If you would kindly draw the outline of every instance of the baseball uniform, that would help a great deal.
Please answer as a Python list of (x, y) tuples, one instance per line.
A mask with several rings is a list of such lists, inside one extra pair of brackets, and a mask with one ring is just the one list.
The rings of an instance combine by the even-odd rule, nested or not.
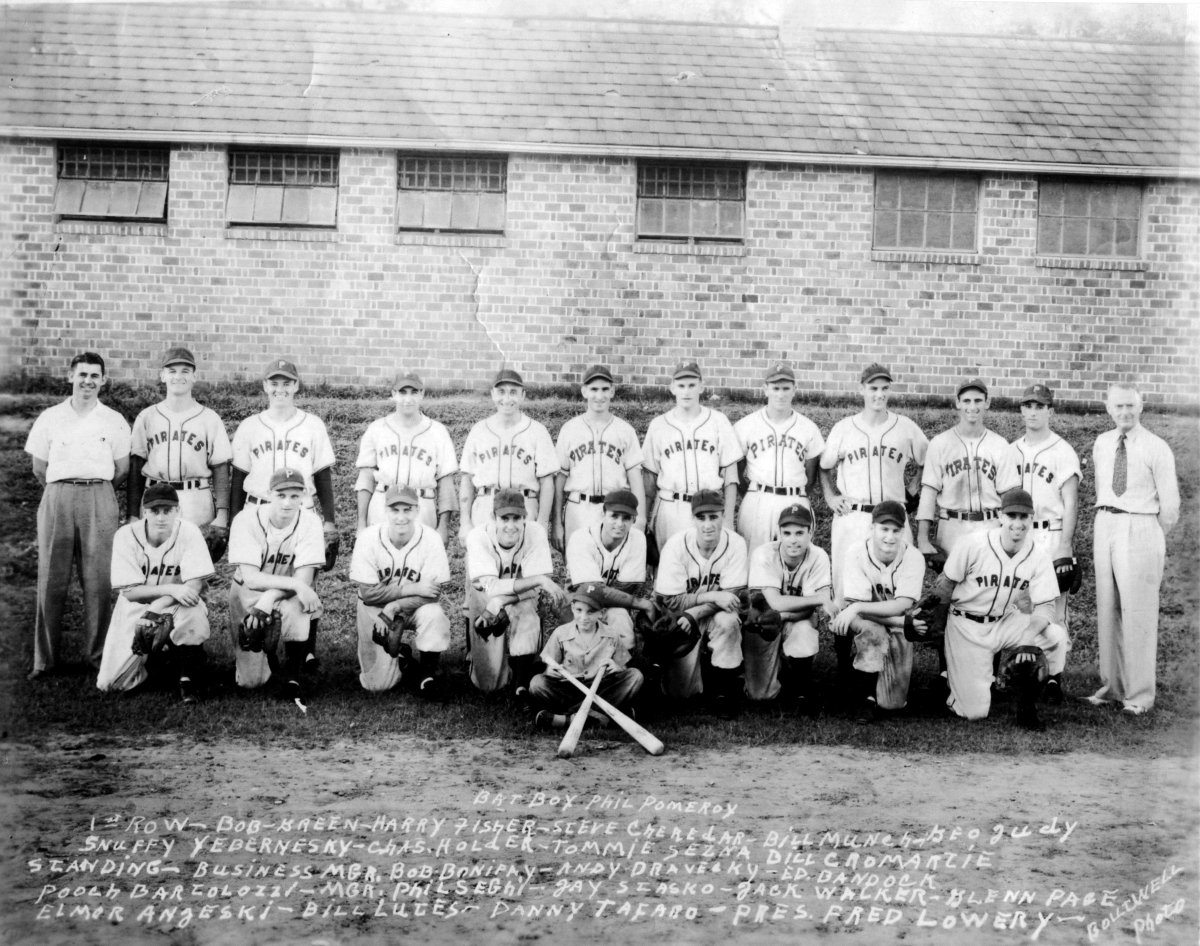
[(367, 513), (367, 524), (371, 526), (385, 522), (384, 494), (391, 485), (408, 486), (415, 490), (419, 499), (420, 522), (434, 529), (438, 523), (438, 483), (442, 478), (457, 472), (458, 465), (452, 440), (445, 425), (422, 415), (420, 423), (411, 429), (402, 426), (390, 415), (370, 423), (361, 440), (355, 466), (361, 471), (354, 490), (373, 490)]
[[(204, 538), (198, 526), (181, 518), (170, 536), (157, 547), (148, 538), (146, 519), (132, 522), (120, 528), (114, 537), (111, 572), (112, 588), (119, 590), (146, 585), (171, 585), (206, 579), (215, 573)], [(147, 677), (146, 656), (133, 654), (131, 649), (138, 620), (149, 610), (150, 602), (133, 602), (120, 593), (114, 605), (97, 680), (97, 687), (103, 691), (125, 691), (140, 685)], [(210, 628), (206, 604), (202, 600), (194, 606), (184, 606), (176, 602), (158, 612), (173, 615), (174, 625), (170, 635), (170, 644), (182, 647), (201, 646), (210, 638)]]
[[(973, 439), (964, 438), (955, 427), (937, 435), (930, 441), (921, 484), (936, 491), (937, 544), (949, 555), (962, 536), (994, 528), (998, 524), (1001, 494), (1020, 485), (1014, 466), (1009, 462), (1010, 444), (994, 431), (983, 427), (981, 437)], [(935, 510), (927, 508), (923, 499), (917, 519), (935, 519)]]
[(312, 508), (316, 489), (313, 479), (314, 474), (335, 464), (336, 458), (324, 421), (314, 415), (298, 409), (287, 420), (277, 421), (266, 411), (247, 418), (239, 424), (232, 441), (233, 465), (246, 474), (244, 484), (247, 506), (270, 502), (270, 478), (275, 471), (284, 467), (297, 470), (304, 475), (306, 494), (305, 507)]
[[(450, 571), (444, 545), (436, 529), (420, 523), (414, 523), (413, 535), (403, 547), (397, 547), (390, 541), (388, 524), (384, 523), (364, 529), (356, 538), (350, 568), (350, 580), (369, 587), (384, 583), (398, 585), (413, 582), (444, 583), (450, 581)], [(372, 637), (376, 620), (383, 608), (365, 604), (361, 599), (356, 603), (360, 684), (369, 691), (382, 691), (392, 688), (400, 681), (401, 667)], [(444, 653), (450, 645), (450, 624), (439, 602), (432, 601), (418, 607), (412, 614), (415, 650), (424, 653)]]
[(784, 421), (776, 423), (769, 418), (768, 409), (764, 407), (740, 419), (732, 426), (746, 462), (747, 491), (742, 500), (738, 515), (738, 530), (752, 551), (764, 543), (778, 539), (778, 518), (783, 509), (796, 502), (809, 506), (806, 464), (821, 455), (824, 441), (818, 427), (808, 418), (793, 410)]
[[(642, 585), (646, 580), (646, 536), (642, 531), (631, 527), (624, 540), (611, 550), (606, 548), (601, 537), (603, 522), (599, 522), (577, 530), (568, 539), (565, 557), (570, 584), (577, 586), (590, 582), (606, 585)], [(605, 623), (619, 634), (627, 650), (632, 650), (635, 642), (633, 618), (627, 608), (612, 607), (605, 609)]]
[(532, 521), (538, 518), (540, 479), (558, 473), (559, 464), (553, 441), (544, 425), (522, 414), (518, 423), (510, 428), (503, 427), (492, 418), (477, 422), (470, 431), (463, 447), (461, 466), (462, 473), (470, 475), (475, 489), (475, 499), (471, 509), (471, 522), (476, 527), (491, 520), (494, 494), (499, 489), (509, 487), (521, 490), (525, 496), (527, 517)]
[(568, 419), (559, 432), (556, 447), (558, 465), (566, 477), (563, 500), (564, 510), (564, 532), (567, 542), (576, 530), (600, 523), (603, 498), (610, 491), (630, 488), (632, 478), (640, 477), (642, 451), (636, 433), (630, 423), (612, 416), (600, 430), (593, 429), (584, 415)]
[[(143, 459), (142, 474), (148, 484), (166, 483), (178, 491), (181, 518), (200, 526), (208, 525), (213, 519), (216, 511), (213, 491), (212, 468), (228, 463), (233, 457), (230, 441), (223, 422), (212, 409), (197, 405), (178, 413), (168, 410), (164, 402), (144, 409), (135, 420), (132, 432), (131, 454)], [(137, 510), (130, 510), (131, 517), (137, 515)]]

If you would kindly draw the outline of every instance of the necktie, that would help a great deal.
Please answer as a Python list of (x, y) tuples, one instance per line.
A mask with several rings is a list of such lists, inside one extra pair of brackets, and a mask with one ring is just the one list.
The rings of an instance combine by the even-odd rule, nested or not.
[(1125, 492), (1127, 484), (1127, 462), (1126, 437), (1124, 433), (1119, 435), (1113, 470), (1112, 489), (1115, 496), (1120, 496)]

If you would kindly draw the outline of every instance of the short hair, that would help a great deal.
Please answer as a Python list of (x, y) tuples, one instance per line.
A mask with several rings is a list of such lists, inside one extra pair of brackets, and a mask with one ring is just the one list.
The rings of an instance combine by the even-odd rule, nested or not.
[(1115, 391), (1131, 392), (1136, 396), (1137, 406), (1142, 408), (1143, 404), (1143, 397), (1139, 387), (1134, 382), (1115, 382), (1109, 384), (1106, 395), (1105, 401), (1106, 405), (1111, 402), (1112, 397)]
[(69, 365), (69, 372), (73, 372), (75, 367), (80, 363), (99, 365), (102, 375), (106, 374), (106, 368), (104, 360), (100, 354), (89, 351), (85, 351), (74, 356)]

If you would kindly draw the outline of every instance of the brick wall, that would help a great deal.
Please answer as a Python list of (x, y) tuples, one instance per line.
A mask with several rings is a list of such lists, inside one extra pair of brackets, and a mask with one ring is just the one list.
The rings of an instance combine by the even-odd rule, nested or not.
[(59, 374), (74, 351), (93, 347), (108, 356), (114, 378), (153, 377), (157, 355), (172, 343), (193, 346), (208, 380), (252, 378), (267, 360), (282, 354), (297, 359), (306, 380), (381, 386), (399, 363), (418, 368), (434, 388), (482, 384), (503, 360), (515, 364), (534, 383), (572, 382), (587, 363), (607, 361), (629, 385), (661, 385), (674, 360), (698, 357), (712, 386), (756, 388), (766, 359), (788, 358), (800, 369), (802, 388), (850, 392), (866, 361), (883, 360), (894, 369), (901, 392), (947, 394), (958, 376), (980, 373), (1000, 395), (1014, 395), (1032, 378), (1046, 380), (1068, 400), (1094, 400), (1110, 380), (1131, 375), (1143, 380), (1150, 403), (1197, 404), (1200, 190), (1195, 182), (1149, 181), (1145, 188), (1141, 269), (1081, 268), (1067, 260), (1035, 260), (1037, 179), (1026, 175), (984, 175), (978, 254), (925, 255), (872, 252), (872, 172), (868, 169), (753, 164), (748, 177), (746, 247), (689, 248), (635, 243), (635, 163), (627, 160), (512, 156), (505, 237), (395, 234), (395, 157), (390, 151), (343, 151), (337, 232), (229, 230), (224, 225), (225, 155), (223, 148), (184, 146), (173, 151), (167, 226), (58, 222), (52, 213), (55, 178), (53, 144), (12, 140), (0, 144), (0, 288), (3, 374)]

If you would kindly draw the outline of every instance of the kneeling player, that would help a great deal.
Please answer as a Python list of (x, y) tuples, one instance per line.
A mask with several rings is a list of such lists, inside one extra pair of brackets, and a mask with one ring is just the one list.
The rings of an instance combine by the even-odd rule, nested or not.
[[(542, 652), (542, 658), (549, 664), (552, 660), (589, 688), (602, 668), (604, 675), (597, 690), (600, 696), (619, 709), (626, 710), (642, 685), (643, 677), (638, 670), (626, 667), (631, 655), (621, 634), (604, 622), (603, 603), (599, 595), (604, 586), (589, 582), (570, 593), (573, 620), (554, 631)], [(558, 669), (552, 666), (546, 672), (533, 677), (530, 686), (530, 696), (547, 707), (538, 713), (535, 721), (539, 728), (552, 729), (566, 727), (581, 701), (578, 690), (564, 678)]]
[(913, 660), (913, 645), (904, 635), (905, 614), (920, 599), (926, 566), (921, 553), (909, 543), (905, 509), (899, 502), (888, 500), (876, 505), (871, 516), (870, 537), (849, 547), (842, 567), (844, 599), (836, 603), (839, 609), (832, 621), (840, 677), (854, 703), (856, 719), (867, 723), (875, 717), (877, 709), (896, 710), (906, 707)]
[[(429, 700), (441, 696), (438, 674), (440, 658), (450, 644), (449, 621), (438, 601), (440, 585), (451, 578), (443, 541), (436, 529), (417, 520), (421, 517), (419, 495), (410, 487), (390, 486), (384, 496), (386, 523), (367, 527), (356, 538), (349, 577), (358, 584), (357, 622), (360, 683), (368, 691), (383, 691), (394, 687), (411, 668), (418, 676), (418, 693)], [(400, 642), (405, 629), (415, 633), (416, 665), (412, 667), (412, 648)]]
[(304, 697), (300, 680), (304, 671), (311, 621), (321, 616), (321, 603), (313, 587), (317, 571), (325, 562), (325, 546), (321, 520), (311, 509), (303, 508), (307, 493), (304, 474), (291, 468), (280, 468), (269, 478), (269, 501), (264, 505), (249, 505), (235, 517), (230, 533), (229, 560), (236, 568), (229, 595), (230, 630), (235, 650), (237, 686), (257, 689), (271, 679), (279, 639), (284, 647), (284, 696), (297, 701)]
[(700, 659), (702, 643), (711, 651), (712, 708), (718, 715), (729, 718), (738, 712), (741, 688), (742, 642), (739, 593), (747, 586), (748, 561), (745, 540), (731, 529), (724, 527), (724, 497), (716, 490), (700, 490), (692, 496), (693, 527), (672, 536), (662, 551), (654, 589), (662, 606), (670, 612), (681, 612), (673, 631), (687, 636), (685, 641), (664, 654), (661, 640), (646, 641), (652, 656), (663, 664), (663, 690), (668, 697), (687, 698), (704, 692)]
[(121, 691), (135, 688), (147, 678), (150, 658), (164, 661), (178, 674), (180, 695), (185, 703), (196, 702), (196, 675), (204, 660), (203, 645), (211, 635), (206, 606), (201, 596), (202, 584), (215, 572), (202, 533), (197, 525), (181, 520), (178, 491), (161, 483), (150, 486), (142, 496), (142, 518), (119, 529), (114, 538), (111, 571), (112, 588), (120, 590), (106, 638), (96, 686), (103, 691)]
[(816, 621), (818, 609), (830, 609), (831, 567), (827, 552), (812, 543), (812, 515), (806, 505), (794, 504), (781, 511), (778, 520), (778, 540), (759, 546), (751, 555), (749, 570), (749, 587), (760, 590), (768, 606), (779, 613), (783, 622), (782, 639), (744, 631), (742, 637), (746, 691), (750, 700), (768, 700), (777, 696), (781, 688), (778, 678), (781, 657), (786, 662), (797, 706), (803, 712), (816, 713), (818, 706), (812, 683), (813, 662), (820, 646)]
[[(954, 546), (934, 592), (950, 606), (946, 623), (945, 644), (950, 692), (947, 704), (954, 713), (968, 719), (986, 718), (990, 709), (994, 654), (1011, 649), (1004, 662), (1006, 675), (1015, 683), (1018, 696), (1017, 723), (1026, 728), (1041, 730), (1035, 703), (1048, 674), (1062, 673), (1069, 644), (1066, 630), (1053, 621), (1058, 585), (1051, 559), (1030, 537), (1033, 501), (1025, 490), (1011, 489), (1001, 499), (999, 529), (971, 534)], [(1032, 604), (1032, 614), (1021, 610), (1022, 603)]]
[(551, 578), (553, 567), (547, 532), (539, 523), (526, 519), (525, 497), (519, 489), (504, 488), (494, 494), (491, 519), (473, 528), (466, 538), (468, 641), (471, 682), (482, 691), (491, 694), (513, 680), (518, 695), (526, 695), (541, 645), (542, 632), (537, 607), (540, 592), (548, 593), (557, 607), (566, 603), (566, 594)]

